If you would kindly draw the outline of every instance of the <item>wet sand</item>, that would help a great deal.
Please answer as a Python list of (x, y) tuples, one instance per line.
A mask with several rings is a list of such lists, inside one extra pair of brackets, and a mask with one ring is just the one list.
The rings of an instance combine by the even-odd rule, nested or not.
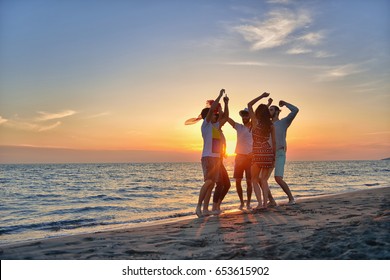
[(142, 259), (176, 259), (180, 260), (195, 259), (238, 259), (297, 260), (358, 259), (390, 259), (390, 187), (298, 200), (297, 205), (283, 205), (256, 213), (232, 210), (217, 216), (189, 219), (140, 227), (41, 240), (10, 245), (1, 245), (0, 250), (1, 260), (14, 259), (32, 259), (45, 260), (49, 259), (66, 260), (92, 259), (99, 260), (117, 259), (121, 260)]

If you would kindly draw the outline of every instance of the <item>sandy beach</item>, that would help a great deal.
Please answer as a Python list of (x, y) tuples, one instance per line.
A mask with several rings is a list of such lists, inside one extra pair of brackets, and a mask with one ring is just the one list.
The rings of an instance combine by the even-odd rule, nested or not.
[(26, 259), (46, 260), (51, 259), (63, 260), (110, 259), (127, 260), (136, 259), (177, 259), (181, 260), (194, 259), (265, 259), (269, 260), (342, 259), (390, 259), (390, 187), (298, 200), (297, 205), (283, 205), (256, 213), (232, 210), (217, 216), (189, 219), (140, 227), (41, 240), (32, 242), (0, 246), (0, 256), (1, 260)]

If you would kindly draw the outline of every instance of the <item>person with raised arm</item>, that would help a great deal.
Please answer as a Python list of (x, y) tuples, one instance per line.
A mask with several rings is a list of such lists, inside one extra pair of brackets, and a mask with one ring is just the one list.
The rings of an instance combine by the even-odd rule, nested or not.
[[(218, 96), (211, 104), (209, 108), (204, 108), (201, 113), (203, 121), (201, 128), (203, 143), (202, 157), (201, 160), (204, 179), (204, 183), (201, 188), (196, 209), (196, 216), (201, 217), (209, 212), (208, 207), (210, 196), (216, 182), (217, 181), (220, 168), (221, 159), (222, 139), (220, 129), (220, 123), (227, 121), (223, 118), (219, 119), (219, 102), (226, 90), (221, 89)], [(202, 213), (202, 203), (203, 205), (203, 213)]]
[(237, 141), (235, 150), (236, 156), (235, 155), (234, 171), (233, 176), (235, 179), (236, 186), (236, 190), (240, 200), (240, 204), (239, 209), (243, 209), (244, 205), (243, 193), (242, 186), (242, 180), (245, 172), (246, 181), (247, 187), (247, 195), (246, 208), (250, 209), (251, 198), (252, 194), (251, 172), (252, 154), (252, 147), (253, 143), (252, 136), (252, 122), (250, 121), (249, 112), (247, 108), (238, 112), (242, 119), (242, 124), (236, 122), (230, 118), (228, 120), (229, 124), (236, 130), (237, 134)]
[(229, 118), (229, 108), (228, 104), (230, 99), (226, 95), (223, 99), (224, 103), (224, 110), (219, 112), (220, 120), (219, 118), (220, 127), (220, 131), (222, 140), (221, 155), (221, 160), (219, 173), (213, 197), (213, 203), (212, 214), (217, 214), (221, 213), (220, 207), (222, 202), (229, 190), (231, 186), (230, 179), (227, 171), (224, 165), (223, 160), (226, 155), (226, 140), (222, 130), (223, 125), (226, 123)]
[[(276, 182), (283, 190), (289, 198), (289, 204), (296, 204), (295, 200), (287, 183), (283, 180), (284, 174), (284, 169), (286, 161), (287, 143), (286, 138), (287, 134), (287, 130), (298, 113), (299, 109), (295, 106), (282, 100), (279, 102), (279, 107), (274, 105), (270, 106), (269, 110), (271, 115), (273, 124), (275, 128), (276, 144), (276, 151), (275, 166), (274, 177)], [(291, 111), (285, 118), (279, 119), (279, 115), (281, 111), (280, 107), (282, 107), (285, 106)], [(271, 194), (270, 194), (269, 198), (271, 204), (275, 205), (276, 204)]]
[[(257, 207), (254, 209), (266, 209), (268, 200), (269, 192), (268, 180), (270, 172), (274, 166), (275, 156), (275, 130), (271, 120), (270, 112), (267, 105), (261, 103), (254, 112), (253, 105), (257, 103), (261, 99), (269, 96), (269, 93), (264, 92), (263, 94), (248, 103), (248, 109), (253, 128), (252, 130), (253, 146), (252, 152), (253, 154), (251, 169), (251, 177), (252, 184), (258, 203)], [(262, 193), (263, 195), (263, 203), (262, 200)], [(270, 143), (270, 137), (272, 145)]]

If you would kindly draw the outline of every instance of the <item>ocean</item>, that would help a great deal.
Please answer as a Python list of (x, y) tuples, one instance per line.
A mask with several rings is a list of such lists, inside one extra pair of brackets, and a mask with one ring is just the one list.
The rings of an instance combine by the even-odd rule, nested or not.
[[(122, 228), (155, 222), (161, 222), (174, 218), (187, 218), (194, 217), (194, 212), (203, 178), (201, 164), (197, 163), (141, 163), (99, 164), (0, 164), (0, 244), (8, 244), (16, 242)], [(376, 161), (324, 161), (286, 162), (285, 178), (297, 200), (308, 197), (390, 186), (390, 161), (386, 160)], [(224, 163), (231, 178), (232, 186), (222, 205), (222, 209), (232, 209), (240, 206), (233, 177), (234, 160), (230, 158)], [(287, 202), (287, 197), (271, 176), (269, 183), (274, 196), (278, 202)], [(244, 197), (246, 196), (246, 185), (243, 181)], [(256, 199), (253, 193), (252, 199)]]

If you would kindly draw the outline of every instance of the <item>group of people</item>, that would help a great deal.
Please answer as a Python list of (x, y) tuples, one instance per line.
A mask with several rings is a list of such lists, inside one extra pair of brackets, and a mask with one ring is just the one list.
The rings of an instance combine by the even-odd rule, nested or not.
[[(287, 129), (295, 118), (299, 110), (296, 106), (281, 100), (278, 106), (272, 104), (273, 100), (269, 97), (268, 104), (260, 104), (254, 111), (253, 106), (262, 99), (267, 97), (271, 94), (265, 92), (248, 103), (248, 107), (239, 112), (242, 119), (242, 124), (236, 122), (229, 117), (229, 99), (222, 88), (216, 100), (208, 100), (208, 106), (202, 110), (201, 115), (195, 120), (204, 119), (201, 128), (203, 143), (203, 147), (201, 163), (204, 176), (204, 183), (201, 188), (196, 209), (197, 217), (220, 213), (220, 206), (231, 185), (229, 177), (223, 163), (223, 159), (226, 149), (226, 141), (222, 129), (227, 122), (237, 131), (237, 140), (234, 173), (236, 188), (240, 201), (240, 209), (245, 208), (245, 202), (243, 197), (242, 180), (245, 174), (247, 186), (247, 195), (246, 208), (251, 210), (251, 203), (252, 191), (254, 191), (258, 204), (254, 209), (265, 209), (269, 206), (277, 206), (269, 188), (268, 180), (274, 168), (275, 181), (279, 184), (288, 197), (290, 205), (296, 203), (287, 183), (283, 180), (287, 149), (286, 140)], [(279, 115), (284, 105), (291, 111), (285, 118), (279, 119)], [(213, 198), (212, 211), (208, 210), (211, 194), (216, 184)], [(224, 103), (224, 110), (220, 104), (222, 98)]]

